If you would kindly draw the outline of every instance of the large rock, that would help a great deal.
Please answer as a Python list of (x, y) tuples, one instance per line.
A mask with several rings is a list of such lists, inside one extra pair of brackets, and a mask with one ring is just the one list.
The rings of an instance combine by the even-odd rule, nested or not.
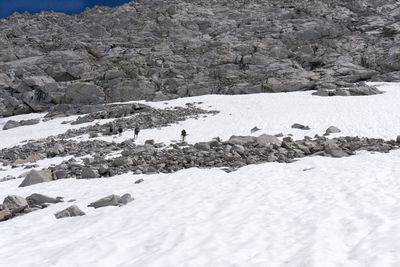
[(275, 144), (279, 146), (281, 145), (281, 141), (275, 136), (266, 134), (263, 134), (258, 137), (257, 137), (256, 141), (258, 145), (263, 146), (271, 145)]
[(49, 197), (45, 195), (34, 193), (26, 198), (27, 202), (28, 202), (29, 206), (37, 205), (41, 205), (45, 203), (58, 203), (63, 201), (59, 198), (55, 198)]
[(100, 199), (96, 201), (89, 204), (88, 207), (101, 208), (101, 207), (112, 206), (118, 206), (121, 204), (121, 200), (122, 201), (120, 196), (114, 194)]
[(228, 141), (228, 143), (233, 144), (242, 145), (242, 146), (253, 143), (257, 140), (257, 138), (252, 136), (237, 136), (233, 135), (233, 137), (232, 135)]
[(58, 219), (68, 217), (82, 216), (86, 214), (85, 213), (79, 209), (80, 208), (76, 205), (73, 205), (69, 207), (68, 208), (58, 212), (54, 214), (57, 220)]
[(94, 178), (98, 178), (99, 176), (99, 174), (97, 170), (93, 170), (92, 168), (86, 167), (82, 169), (81, 178), (86, 179)]
[(20, 187), (30, 186), (31, 185), (40, 183), (52, 181), (52, 177), (51, 170), (47, 169), (42, 169), (44, 170), (38, 171), (34, 170), (30, 171), (23, 181), (19, 186)]
[(134, 200), (134, 198), (132, 198), (130, 194), (127, 193), (121, 196), (115, 195), (114, 194), (100, 199), (94, 202), (89, 204), (88, 207), (101, 208), (101, 207), (112, 206), (118, 206), (125, 205), (130, 202)]
[(340, 133), (341, 131), (340, 129), (334, 126), (330, 126), (329, 129), (328, 127), (325, 133), (327, 135), (334, 133)]
[(10, 120), (9, 121), (8, 120), (4, 126), (3, 125), (3, 130), (6, 130), (18, 127), (20, 126), (20, 123), (18, 121)]
[(26, 208), (28, 207), (28, 202), (22, 197), (14, 195), (9, 195), (4, 199), (3, 204), (4, 208), (8, 210), (13, 214), (21, 212)]

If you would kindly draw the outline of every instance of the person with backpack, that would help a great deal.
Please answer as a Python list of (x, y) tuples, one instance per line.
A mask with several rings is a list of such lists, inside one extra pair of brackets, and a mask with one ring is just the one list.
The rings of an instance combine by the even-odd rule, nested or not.
[(138, 133), (139, 135), (140, 130), (138, 126), (136, 126), (134, 130), (134, 139), (135, 141), (138, 137)]
[(185, 130), (182, 130), (181, 133), (181, 138), (182, 142), (185, 142), (185, 139), (188, 134), (187, 134)]
[(118, 127), (118, 131), (120, 137), (121, 136), (123, 131), (123, 127), (121, 125)]
[(112, 135), (113, 135), (114, 129), (113, 125), (111, 122), (109, 129), (109, 134)]

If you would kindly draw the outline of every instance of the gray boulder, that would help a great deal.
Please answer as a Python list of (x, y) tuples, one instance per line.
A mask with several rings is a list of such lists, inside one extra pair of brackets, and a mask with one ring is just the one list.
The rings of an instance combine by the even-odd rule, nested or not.
[(310, 130), (310, 127), (308, 126), (303, 125), (298, 123), (294, 123), (291, 127), (292, 128), (304, 130)]
[(89, 204), (88, 207), (101, 208), (101, 207), (112, 206), (119, 206), (121, 202), (121, 197), (113, 194), (100, 199), (96, 201)]
[(97, 178), (99, 177), (99, 174), (97, 170), (92, 170), (94, 169), (86, 167), (82, 169), (81, 177), (82, 179)]
[(45, 203), (58, 203), (63, 201), (59, 198), (55, 198), (49, 197), (45, 195), (34, 193), (26, 198), (27, 202), (28, 202), (29, 206), (37, 205), (41, 205)]
[(200, 143), (196, 143), (194, 146), (194, 148), (195, 148), (199, 150), (207, 151), (211, 149), (210, 144), (209, 142), (198, 142)]
[(232, 135), (228, 141), (228, 143), (233, 144), (241, 145), (243, 146), (248, 144), (253, 143), (257, 140), (257, 138), (252, 136), (237, 136), (233, 135), (233, 137)]
[(54, 146), (49, 149), (48, 150), (48, 154), (52, 156), (56, 156), (63, 153), (65, 151), (63, 146), (60, 144), (55, 144)]
[(334, 126), (330, 126), (326, 131), (325, 134), (328, 135), (332, 133), (340, 133), (341, 131), (340, 129)]
[(12, 213), (8, 210), (7, 209), (5, 210), (0, 210), (0, 222), (3, 221), (10, 219), (12, 217)]
[(23, 181), (19, 186), (19, 187), (23, 187), (35, 184), (52, 181), (52, 177), (51, 172), (49, 169), (44, 169), (40, 171), (38, 171), (34, 170), (30, 171)]
[(85, 215), (85, 213), (79, 209), (80, 208), (76, 205), (73, 205), (69, 207), (68, 208), (54, 214), (57, 220), (58, 219), (68, 217), (81, 216)]
[(4, 199), (3, 204), (4, 208), (7, 209), (13, 214), (21, 212), (26, 208), (28, 207), (28, 202), (22, 197), (14, 195), (9, 195)]
[(336, 158), (348, 156), (348, 154), (343, 150), (334, 142), (332, 140), (328, 140), (325, 144), (325, 148), (324, 152), (329, 155)]
[(20, 123), (18, 121), (10, 120), (9, 121), (8, 120), (4, 126), (3, 125), (3, 130), (6, 130), (18, 127), (20, 126)]
[(276, 136), (265, 134), (263, 134), (256, 138), (256, 140), (257, 144), (261, 146), (265, 146), (273, 144), (280, 145), (281, 143), (281, 142)]
[(128, 203), (133, 201), (134, 200), (129, 193), (127, 193), (121, 196), (120, 204), (125, 205)]

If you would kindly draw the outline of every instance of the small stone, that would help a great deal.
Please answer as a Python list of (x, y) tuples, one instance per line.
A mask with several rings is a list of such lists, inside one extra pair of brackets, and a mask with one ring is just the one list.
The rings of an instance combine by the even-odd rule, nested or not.
[(139, 179), (137, 180), (133, 183), (137, 184), (141, 183), (145, 180), (143, 179)]
[(256, 126), (251, 129), (251, 134), (252, 134), (257, 131), (262, 130), (260, 129)]
[(295, 123), (290, 127), (293, 128), (304, 130), (310, 130), (310, 128), (311, 127), (307, 126), (297, 123)]

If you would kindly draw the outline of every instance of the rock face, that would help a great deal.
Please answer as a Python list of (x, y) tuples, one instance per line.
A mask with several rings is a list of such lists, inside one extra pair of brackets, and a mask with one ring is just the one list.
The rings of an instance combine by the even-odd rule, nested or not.
[(52, 180), (51, 171), (48, 169), (43, 169), (45, 170), (38, 171), (34, 170), (30, 171), (23, 181), (19, 186), (19, 187), (23, 187), (39, 183), (48, 182)]
[(85, 215), (85, 213), (79, 209), (79, 207), (75, 205), (72, 205), (66, 209), (56, 213), (57, 214), (54, 214), (57, 220), (58, 219), (68, 217), (81, 216)]
[(284, 92), (314, 89), (334, 89), (351, 86), (355, 82), (372, 80), (377, 81), (400, 81), (399, 44), (400, 39), (399, 12), (400, 2), (396, 0), (378, 1), (373, 0), (335, 1), (314, 0), (311, 4), (306, 1), (251, 0), (245, 1), (168, 0), (164, 1), (148, 0), (129, 3), (116, 8), (96, 7), (73, 17), (61, 13), (17, 14), (1, 20), (0, 29), (4, 36), (0, 37), (0, 117), (47, 110), (54, 105), (78, 105), (143, 99), (160, 101), (173, 98), (214, 93), (219, 94), (235, 94), (269, 92)]

